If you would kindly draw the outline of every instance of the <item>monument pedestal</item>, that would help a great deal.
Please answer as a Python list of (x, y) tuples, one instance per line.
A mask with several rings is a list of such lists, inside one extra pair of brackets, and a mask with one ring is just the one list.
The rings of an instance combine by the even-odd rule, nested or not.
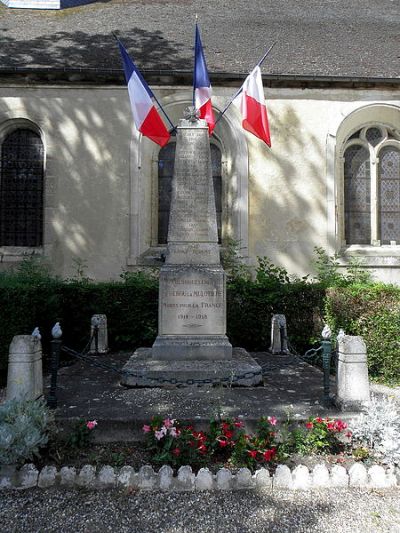
[(179, 387), (202, 386), (255, 386), (262, 383), (262, 369), (254, 359), (242, 348), (233, 348), (232, 357), (228, 360), (158, 360), (153, 357), (152, 348), (139, 348), (128, 361), (124, 368), (125, 373), (120, 384), (130, 387)]
[(226, 335), (226, 314), (225, 273), (220, 263), (208, 128), (205, 120), (181, 120), (177, 130), (177, 139), (168, 234), (167, 259), (160, 272), (158, 334), (152, 348), (137, 350), (125, 366), (125, 375), (121, 383), (128, 386), (151, 386), (223, 384), (228, 385), (257, 385), (263, 380), (260, 366), (241, 348), (232, 351), (232, 347)]

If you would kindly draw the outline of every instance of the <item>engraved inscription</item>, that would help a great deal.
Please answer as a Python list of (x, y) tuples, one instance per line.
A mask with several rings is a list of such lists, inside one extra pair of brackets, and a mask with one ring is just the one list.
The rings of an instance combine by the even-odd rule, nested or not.
[(188, 334), (192, 333), (201, 334), (225, 334), (224, 280), (224, 272), (193, 272), (183, 272), (179, 274), (171, 272), (163, 273), (160, 279), (161, 298), (160, 305), (160, 316), (161, 334), (178, 334), (183, 333)]

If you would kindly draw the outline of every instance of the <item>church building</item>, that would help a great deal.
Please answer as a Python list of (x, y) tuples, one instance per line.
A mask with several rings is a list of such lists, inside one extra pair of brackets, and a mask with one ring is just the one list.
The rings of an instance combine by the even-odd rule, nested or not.
[(315, 247), (321, 247), (345, 266), (352, 257), (360, 258), (378, 280), (400, 283), (400, 9), (397, 2), (365, 0), (297, 0), (275, 1), (111, 0), (95, 1), (62, 9), (12, 9), (11, 0), (0, 6), (1, 45), (0, 56), (0, 269), (4, 270), (31, 256), (45, 257), (58, 276), (73, 276), (78, 262), (86, 265), (85, 275), (97, 280), (118, 279), (122, 272), (161, 265), (166, 247), (176, 137), (162, 148), (140, 134), (134, 126), (120, 55), (113, 32), (119, 37), (174, 125), (192, 103), (194, 28), (197, 13), (212, 88), (214, 113), (218, 116), (271, 44), (277, 42), (261, 68), (271, 134), (271, 148), (242, 128), (240, 111), (233, 105), (228, 108), (210, 138), (220, 246), (232, 239), (238, 242), (245, 261), (254, 266), (258, 257), (265, 257), (299, 277), (311, 273)]

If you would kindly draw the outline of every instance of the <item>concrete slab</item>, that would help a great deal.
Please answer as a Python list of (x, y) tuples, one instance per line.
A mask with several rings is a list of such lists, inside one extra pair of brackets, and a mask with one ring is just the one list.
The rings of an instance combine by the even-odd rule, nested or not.
[[(231, 417), (240, 417), (249, 431), (253, 430), (258, 419), (262, 416), (275, 416), (281, 420), (289, 415), (296, 420), (304, 420), (311, 416), (322, 416), (339, 417), (346, 420), (350, 420), (354, 413), (340, 413), (337, 409), (324, 406), (322, 401), (323, 393), (322, 372), (291, 355), (273, 355), (263, 352), (251, 354), (263, 369), (263, 386), (245, 388), (217, 387), (207, 386), (191, 388), (179, 388), (175, 386), (168, 388), (126, 388), (120, 384), (120, 374), (111, 370), (89, 366), (80, 361), (69, 367), (62, 368), (59, 373), (58, 402), (56, 418), (60, 426), (66, 429), (78, 418), (82, 417), (88, 420), (95, 419), (99, 422), (94, 437), (99, 441), (133, 441), (143, 438), (142, 427), (155, 415), (170, 415), (184, 423), (193, 423), (200, 428), (207, 425), (211, 417), (220, 414)], [(93, 363), (110, 364), (121, 370), (132, 353), (119, 353), (97, 356), (93, 356)]]
[(232, 359), (216, 360), (159, 360), (151, 358), (154, 348), (138, 348), (123, 368), (125, 373), (121, 379), (121, 384), (130, 387), (167, 387), (173, 385), (185, 387), (194, 386), (217, 385), (232, 386), (255, 386), (262, 383), (262, 370), (259, 364), (242, 348), (233, 348)]

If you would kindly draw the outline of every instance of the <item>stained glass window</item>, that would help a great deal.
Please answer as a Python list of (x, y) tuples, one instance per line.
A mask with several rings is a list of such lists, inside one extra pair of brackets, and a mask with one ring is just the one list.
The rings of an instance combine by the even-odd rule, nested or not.
[(347, 149), (345, 153), (344, 176), (345, 219), (345, 238), (347, 244), (370, 244), (371, 238), (371, 194), (369, 153), (367, 149), (358, 145), (353, 145)]
[(400, 244), (400, 151), (392, 146), (385, 146), (379, 153), (379, 203), (380, 225), (380, 238), (382, 244), (390, 244), (390, 240)]
[(17, 129), (7, 136), (1, 146), (0, 208), (0, 245), (7, 246), (24, 246), (35, 247), (42, 245), (43, 235), (43, 189), (44, 167), (44, 147), (39, 135), (28, 129)]

